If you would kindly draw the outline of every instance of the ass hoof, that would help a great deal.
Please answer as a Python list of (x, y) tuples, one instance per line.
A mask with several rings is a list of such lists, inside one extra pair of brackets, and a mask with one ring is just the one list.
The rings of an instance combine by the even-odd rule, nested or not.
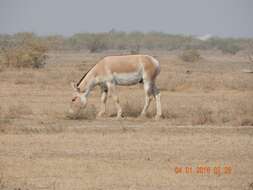
[(160, 120), (162, 117), (161, 115), (156, 115), (155, 118), (156, 121)]
[(147, 115), (145, 114), (140, 114), (138, 118), (143, 119), (147, 119)]
[(106, 112), (99, 112), (96, 117), (99, 118), (104, 117), (105, 113)]
[(116, 120), (122, 120), (124, 118), (122, 116), (118, 116), (117, 115)]

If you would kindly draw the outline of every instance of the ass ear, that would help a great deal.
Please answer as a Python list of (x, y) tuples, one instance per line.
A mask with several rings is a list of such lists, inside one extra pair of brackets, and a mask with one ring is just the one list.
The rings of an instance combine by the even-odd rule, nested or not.
[(73, 91), (78, 91), (77, 86), (74, 82), (71, 82), (71, 87), (75, 90)]

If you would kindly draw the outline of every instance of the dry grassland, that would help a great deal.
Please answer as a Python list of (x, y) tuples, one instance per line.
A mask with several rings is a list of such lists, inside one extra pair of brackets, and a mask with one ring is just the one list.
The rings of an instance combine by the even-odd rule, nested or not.
[[(111, 98), (108, 103), (108, 111), (105, 118), (96, 119), (96, 114), (99, 108), (100, 93), (99, 89), (95, 89), (90, 96), (88, 108), (76, 119), (69, 118), (67, 112), (71, 98), (72, 90), (69, 83), (73, 80), (78, 81), (87, 70), (91, 67), (102, 57), (111, 53), (90, 54), (83, 52), (50, 52), (48, 63), (44, 69), (11, 69), (1, 68), (0, 75), (0, 189), (7, 190), (22, 189), (67, 189), (129, 189), (134, 190), (202, 189), (240, 189), (244, 190), (253, 189), (253, 127), (253, 75), (249, 73), (243, 73), (242, 69), (253, 69), (253, 65), (242, 55), (224, 55), (217, 52), (207, 52), (201, 52), (201, 59), (196, 62), (185, 62), (180, 59), (177, 52), (148, 52), (157, 57), (161, 64), (161, 73), (158, 79), (157, 83), (161, 90), (163, 117), (160, 121), (153, 121), (155, 110), (154, 101), (151, 107), (147, 119), (141, 119), (137, 117), (141, 110), (144, 103), (144, 94), (142, 85), (118, 88), (124, 117), (120, 122), (114, 119), (116, 110)], [(232, 166), (232, 173), (218, 175), (213, 173), (207, 174), (187, 173), (179, 174), (175, 172), (175, 167), (189, 167), (196, 168), (197, 166), (216, 167)]]

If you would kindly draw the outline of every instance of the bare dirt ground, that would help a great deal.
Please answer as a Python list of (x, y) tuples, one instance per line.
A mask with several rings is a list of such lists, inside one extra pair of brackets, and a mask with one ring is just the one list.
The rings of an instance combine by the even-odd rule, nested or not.
[[(84, 123), (77, 127), (71, 126), (61, 132), (28, 130), (20, 134), (8, 134), (0, 136), (0, 168), (2, 172), (2, 183), (4, 187), (26, 189), (142, 189), (208, 189), (246, 189), (252, 189), (253, 175), (253, 151), (252, 128), (216, 127), (181, 127), (169, 126), (164, 123), (140, 124), (113, 122), (105, 125), (102, 120), (90, 123)], [(205, 169), (200, 170), (199, 167), (210, 167), (210, 173)], [(177, 168), (183, 168), (181, 173)], [(191, 172), (185, 168), (192, 168)], [(228, 172), (226, 167), (231, 168)]]
[(125, 87), (119, 87), (121, 102), (125, 118), (119, 121), (114, 120), (115, 108), (110, 99), (108, 103), (108, 112), (106, 117), (101, 119), (94, 119), (99, 106), (99, 90), (97, 89), (91, 94), (89, 107), (78, 120), (69, 119), (67, 112), (72, 92), (69, 83), (73, 80), (78, 81), (85, 72), (98, 60), (105, 55), (70, 52), (49, 53), (50, 60), (46, 68), (38, 70), (26, 69), (5, 69), (0, 72), (0, 180), (0, 189), (105, 189), (141, 189), (145, 190), (170, 189), (239, 189), (248, 190), (253, 189), (253, 127), (253, 79), (252, 74), (243, 74), (242, 69), (252, 68), (252, 64), (248, 63), (241, 55), (234, 56), (224, 55), (213, 52), (202, 52), (202, 59), (195, 63), (187, 63), (179, 60), (176, 53), (154, 53), (161, 62), (162, 71), (157, 83), (161, 87), (164, 118), (160, 121), (153, 121), (154, 106), (152, 106), (147, 119), (141, 119), (137, 117), (143, 105), (143, 90), (141, 86)]

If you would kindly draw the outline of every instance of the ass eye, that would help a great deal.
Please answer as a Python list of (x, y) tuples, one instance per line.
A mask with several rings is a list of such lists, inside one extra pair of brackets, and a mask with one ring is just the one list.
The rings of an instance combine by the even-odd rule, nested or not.
[(73, 102), (75, 101), (77, 97), (76, 97), (72, 99), (72, 103)]

